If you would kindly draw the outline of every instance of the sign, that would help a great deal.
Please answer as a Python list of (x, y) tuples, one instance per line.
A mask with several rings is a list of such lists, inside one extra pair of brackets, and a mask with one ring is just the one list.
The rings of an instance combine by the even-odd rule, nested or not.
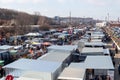
[(14, 77), (11, 75), (7, 75), (5, 80), (13, 80)]

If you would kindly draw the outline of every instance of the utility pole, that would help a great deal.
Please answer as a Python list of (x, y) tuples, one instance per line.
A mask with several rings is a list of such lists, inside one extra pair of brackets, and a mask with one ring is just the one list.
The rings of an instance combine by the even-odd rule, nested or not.
[(107, 22), (107, 17), (105, 17), (105, 22)]
[(69, 23), (68, 30), (69, 28), (69, 32), (71, 35), (73, 31), (71, 30), (73, 29), (72, 26), (71, 14), (71, 11), (70, 10), (69, 17)]
[(118, 18), (118, 23), (119, 21), (119, 16)]
[(108, 23), (109, 21), (109, 16), (110, 18), (109, 14), (110, 13), (107, 14), (108, 18)]
[(69, 25), (71, 25), (71, 20), (72, 22), (71, 17), (71, 12), (70, 10), (69, 17)]

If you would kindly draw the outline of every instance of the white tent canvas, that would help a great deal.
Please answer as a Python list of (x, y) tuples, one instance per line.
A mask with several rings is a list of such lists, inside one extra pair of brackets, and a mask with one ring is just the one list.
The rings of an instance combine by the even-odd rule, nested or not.
[[(4, 69), (5, 67), (6, 73), (7, 74), (12, 74), (13, 76), (20, 77), (24, 72), (28, 71), (39, 72), (39, 73), (43, 78), (44, 76), (44, 80), (52, 80), (56, 79), (59, 74), (61, 71), (62, 70), (61, 63), (57, 62), (43, 61), (39, 60), (25, 59), (20, 59), (3, 67)], [(47, 77), (44, 75), (49, 75)]]
[(43, 34), (37, 33), (29, 33), (24, 36), (41, 36)]
[(101, 48), (94, 48), (84, 47), (81, 52), (82, 55), (104, 55), (104, 49), (100, 47)]
[(44, 80), (45, 79), (43, 75), (40, 74), (45, 74), (46, 77), (47, 75), (48, 79), (50, 75), (46, 74), (47, 73), (42, 73), (38, 72), (28, 71), (29, 72), (25, 72), (21, 75), (23, 76), (21, 76), (16, 80)]
[(85, 46), (106, 46), (106, 44), (102, 42), (85, 42), (85, 44), (84, 42)]
[(13, 47), (15, 46), (6, 45), (2, 45), (1, 47), (0, 45), (0, 50), (7, 50), (15, 48)]
[(39, 79), (31, 78), (21, 77), (16, 80), (41, 80), (43, 79)]
[(61, 46), (55, 45), (51, 45), (53, 46), (48, 47), (49, 52), (51, 50), (63, 51), (67, 51), (71, 52), (73, 50), (77, 49), (77, 45), (65, 45)]
[(71, 63), (69, 67), (74, 68), (79, 68), (82, 69), (80, 68), (85, 69), (114, 69), (114, 67), (110, 56), (87, 56), (84, 62), (82, 63)]
[(37, 60), (41, 60), (48, 61), (59, 62), (63, 62), (71, 55), (70, 52), (64, 52), (56, 51), (54, 52), (50, 52), (38, 58)]
[(58, 79), (63, 80), (84, 80), (85, 72), (87, 70), (83, 69), (71, 68), (67, 67), (69, 68), (65, 68), (58, 78)]

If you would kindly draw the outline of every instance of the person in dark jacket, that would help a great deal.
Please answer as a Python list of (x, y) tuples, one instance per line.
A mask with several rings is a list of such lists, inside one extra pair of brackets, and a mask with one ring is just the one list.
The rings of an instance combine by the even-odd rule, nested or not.
[(4, 76), (5, 72), (3, 68), (2, 67), (1, 65), (0, 67), (0, 78), (2, 78)]
[(119, 76), (120, 74), (120, 65), (119, 63), (118, 70)]

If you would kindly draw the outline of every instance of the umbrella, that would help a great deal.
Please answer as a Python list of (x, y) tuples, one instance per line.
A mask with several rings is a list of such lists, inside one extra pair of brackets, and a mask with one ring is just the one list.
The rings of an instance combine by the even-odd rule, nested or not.
[(42, 43), (35, 42), (31, 42), (32, 45), (40, 45)]
[(4, 65), (4, 61), (2, 60), (0, 60), (0, 65), (3, 66)]
[(47, 46), (48, 46), (52, 44), (49, 42), (45, 42), (41, 44)]
[(11, 55), (12, 54), (16, 54), (17, 52), (17, 50), (10, 50)]

